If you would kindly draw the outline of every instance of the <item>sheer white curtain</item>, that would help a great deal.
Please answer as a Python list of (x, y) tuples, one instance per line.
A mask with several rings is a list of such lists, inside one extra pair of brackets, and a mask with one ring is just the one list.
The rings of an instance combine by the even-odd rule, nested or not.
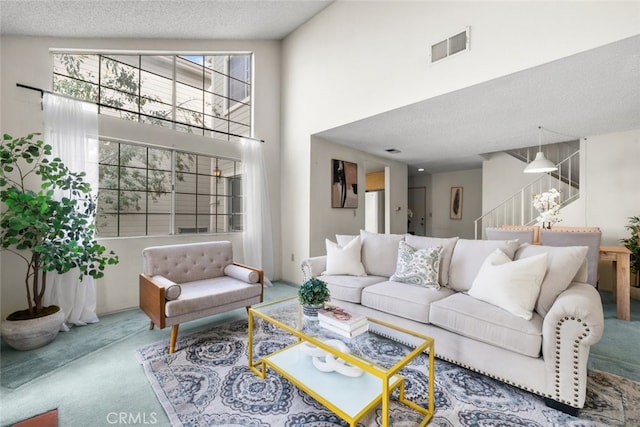
[[(98, 187), (98, 128), (97, 105), (46, 93), (44, 93), (44, 142), (52, 146), (53, 157), (60, 157), (64, 164), (73, 172), (86, 171), (86, 181), (90, 183), (95, 197)], [(43, 302), (48, 305), (55, 304), (63, 310), (66, 316), (63, 331), (72, 325), (78, 326), (99, 321), (96, 312), (96, 289), (94, 279), (88, 276), (79, 281), (79, 270), (75, 269), (62, 275), (53, 272), (47, 274), (47, 287)], [(64, 191), (60, 190), (58, 197), (62, 197)]]
[(243, 247), (244, 263), (265, 270), (265, 284), (270, 286), (274, 271), (273, 251), (269, 192), (263, 152), (263, 143), (257, 140), (243, 139), (241, 141), (243, 166), (244, 174), (242, 178), (242, 183), (245, 206), (243, 241)]

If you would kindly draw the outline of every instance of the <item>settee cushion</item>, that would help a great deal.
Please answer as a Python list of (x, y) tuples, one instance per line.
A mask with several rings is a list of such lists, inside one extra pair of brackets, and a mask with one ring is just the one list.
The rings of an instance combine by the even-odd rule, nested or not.
[(452, 290), (443, 287), (438, 290), (411, 284), (386, 281), (366, 287), (362, 291), (362, 298), (361, 305), (401, 317), (424, 323), (429, 323), (429, 313), (432, 302), (445, 298), (453, 294)]
[(458, 237), (448, 238), (438, 238), (405, 234), (405, 240), (408, 244), (417, 249), (424, 249), (438, 246), (442, 246), (443, 248), (440, 259), (439, 274), (439, 284), (442, 286), (447, 286), (449, 282), (449, 270), (452, 256)]
[(429, 320), (433, 324), (458, 334), (531, 357), (538, 357), (541, 351), (543, 318), (535, 312), (531, 320), (526, 320), (516, 316), (500, 308), (462, 293), (457, 293), (448, 297), (432, 303)]
[(149, 276), (161, 275), (178, 284), (188, 282), (224, 276), (224, 270), (226, 266), (233, 263), (232, 244), (228, 241), (219, 241), (150, 247), (143, 250), (143, 273)]
[(326, 271), (322, 274), (331, 275), (344, 275), (365, 276), (365, 271), (361, 261), (361, 241), (359, 235), (344, 246), (337, 244), (325, 238), (326, 246)]
[(467, 292), (470, 288), (480, 269), (485, 259), (498, 248), (512, 260), (519, 245), (518, 240), (507, 241), (459, 239), (456, 244), (452, 257), (449, 272), (449, 287), (459, 292)]
[(513, 261), (497, 248), (484, 262), (468, 294), (473, 297), (499, 307), (517, 316), (528, 320), (532, 319), (532, 313), (540, 291), (540, 287), (546, 271), (547, 263), (547, 257), (546, 253)]
[(160, 275), (152, 276), (153, 281), (157, 284), (165, 288), (165, 300), (174, 300), (178, 298), (181, 293), (181, 289), (180, 285)]
[(522, 259), (544, 253), (548, 253), (548, 264), (546, 274), (541, 286), (540, 294), (536, 303), (535, 309), (543, 318), (551, 308), (556, 299), (571, 283), (576, 275), (580, 272), (586, 257), (588, 249), (586, 246), (578, 246), (556, 247), (536, 245), (523, 245), (516, 253), (515, 259)]
[(224, 270), (225, 275), (245, 282), (250, 284), (254, 284), (259, 282), (260, 276), (258, 272), (254, 270), (242, 266), (231, 264), (226, 266)]
[(362, 262), (364, 266), (366, 274), (370, 275), (387, 277), (388, 278), (395, 272), (396, 266), (399, 242), (404, 239), (404, 235), (371, 233), (364, 230), (360, 230), (360, 235), (362, 242)]
[(181, 290), (181, 295), (177, 300), (167, 301), (165, 308), (165, 316), (172, 317), (193, 313), (214, 307), (226, 305), (235, 302), (259, 296), (262, 291), (262, 287), (258, 284), (250, 284), (227, 276), (188, 282), (180, 284)]
[(323, 275), (318, 277), (325, 282), (326, 282), (330, 292), (331, 299), (341, 300), (356, 303), (360, 303), (362, 289), (373, 284), (388, 280), (388, 277), (374, 276), (360, 276), (338, 275)]
[(404, 241), (400, 241), (399, 246), (396, 270), (390, 279), (391, 281), (407, 283), (439, 289), (440, 286), (438, 282), (439, 268), (442, 250), (442, 246), (432, 247), (434, 248), (418, 249), (414, 248)]

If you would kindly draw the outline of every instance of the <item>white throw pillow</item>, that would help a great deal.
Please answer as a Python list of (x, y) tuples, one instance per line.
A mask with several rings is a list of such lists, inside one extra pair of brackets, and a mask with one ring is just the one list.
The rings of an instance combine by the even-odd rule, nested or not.
[(440, 259), (443, 250), (443, 246), (421, 249), (415, 249), (404, 241), (400, 241), (399, 245), (396, 269), (395, 273), (390, 278), (391, 281), (413, 284), (436, 289), (441, 289), (438, 280)]
[(352, 240), (344, 247), (337, 244), (326, 238), (326, 271), (322, 274), (329, 275), (342, 275), (365, 276), (365, 272), (364, 267), (361, 261), (361, 241), (359, 236)]
[(368, 275), (387, 277), (387, 278), (394, 274), (396, 267), (399, 241), (404, 240), (404, 235), (394, 234), (387, 234), (367, 232), (366, 230), (360, 230), (360, 237), (362, 244), (362, 262)]
[(468, 293), (471, 297), (490, 303), (526, 320), (530, 320), (534, 309), (547, 268), (547, 253), (522, 259), (514, 262), (502, 250), (496, 249), (484, 262)]
[(517, 251), (515, 259), (520, 260), (543, 253), (548, 254), (548, 267), (546, 275), (542, 284), (540, 294), (535, 306), (535, 310), (544, 318), (559, 295), (568, 288), (572, 281), (580, 279), (576, 275), (578, 274), (585, 261), (588, 250), (587, 246), (578, 246), (556, 247), (537, 245), (524, 245)]

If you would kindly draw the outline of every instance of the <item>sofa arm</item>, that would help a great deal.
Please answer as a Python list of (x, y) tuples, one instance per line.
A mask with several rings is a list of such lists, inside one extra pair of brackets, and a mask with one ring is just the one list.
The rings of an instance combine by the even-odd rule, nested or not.
[(165, 285), (156, 281), (151, 277), (144, 274), (139, 274), (139, 303), (140, 307), (149, 317), (153, 323), (162, 329), (166, 326), (165, 319), (165, 305), (166, 301), (165, 290)]
[(545, 361), (548, 385), (548, 389), (552, 399), (576, 408), (582, 408), (586, 395), (587, 371), (587, 364), (590, 346), (598, 342), (602, 336), (604, 328), (604, 318), (601, 300), (598, 292), (593, 286), (583, 283), (574, 282), (563, 292), (559, 295), (544, 319), (542, 353)]
[(320, 276), (326, 269), (326, 255), (322, 256), (311, 257), (303, 259), (301, 263), (301, 267), (304, 277), (305, 282), (309, 280), (314, 277)]
[[(261, 269), (243, 264), (235, 262), (233, 262), (234, 270), (237, 269), (241, 269), (248, 272), (247, 279), (248, 279), (247, 283), (256, 285), (261, 287), (260, 294), (260, 302), (264, 301), (263, 300), (264, 292), (264, 271)], [(255, 275), (257, 275), (257, 281), (253, 281)], [(240, 271), (242, 270), (235, 270)]]

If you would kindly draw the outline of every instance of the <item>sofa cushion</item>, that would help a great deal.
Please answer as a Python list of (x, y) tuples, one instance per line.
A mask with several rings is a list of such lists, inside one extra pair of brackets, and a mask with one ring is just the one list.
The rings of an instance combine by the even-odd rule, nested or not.
[(387, 281), (366, 287), (362, 291), (362, 305), (374, 309), (405, 318), (424, 323), (429, 323), (429, 313), (431, 303), (447, 297), (453, 294), (451, 290), (443, 287), (438, 290), (411, 284)]
[(531, 320), (525, 320), (495, 306), (461, 293), (456, 294), (432, 303), (429, 318), (431, 323), (442, 328), (467, 337), (531, 357), (539, 357), (541, 351), (543, 318), (535, 312)]
[(513, 261), (497, 248), (484, 262), (468, 293), (472, 297), (484, 301), (501, 308), (517, 316), (528, 320), (532, 319), (532, 313), (540, 291), (540, 287), (546, 271), (547, 263), (547, 254), (545, 253), (515, 261)]
[(362, 242), (362, 262), (365, 268), (365, 272), (369, 275), (389, 277), (395, 272), (399, 242), (404, 239), (404, 235), (372, 233), (361, 229), (360, 235)]
[(441, 287), (438, 282), (440, 260), (442, 251), (442, 246), (424, 249), (415, 249), (404, 241), (400, 241), (399, 246), (396, 270), (390, 279), (391, 281), (407, 283), (433, 288), (437, 290)]
[(424, 249), (442, 245), (443, 249), (441, 256), (439, 270), (439, 284), (442, 286), (447, 286), (449, 282), (449, 272), (451, 260), (455, 245), (458, 240), (458, 237), (448, 238), (438, 238), (412, 235), (410, 234), (405, 234), (405, 240), (408, 244), (417, 249)]
[(515, 259), (522, 259), (544, 253), (548, 253), (548, 264), (546, 274), (541, 286), (540, 294), (536, 303), (535, 309), (543, 318), (551, 308), (559, 294), (566, 290), (575, 277), (580, 271), (586, 257), (588, 249), (586, 246), (578, 246), (556, 247), (536, 245), (524, 245), (518, 249)]
[(173, 317), (196, 312), (218, 306), (221, 306), (260, 295), (262, 291), (261, 286), (256, 284), (250, 284), (227, 276), (182, 283), (180, 284), (181, 290), (181, 295), (176, 300), (168, 301), (165, 306), (165, 313), (167, 317)]
[(483, 263), (488, 256), (498, 248), (512, 260), (519, 245), (517, 240), (508, 241), (459, 239), (456, 244), (452, 257), (449, 272), (449, 287), (460, 292), (465, 292), (469, 290)]
[(338, 275), (332, 276), (328, 275), (319, 276), (320, 279), (326, 282), (330, 292), (331, 299), (341, 300), (356, 303), (361, 303), (361, 293), (364, 288), (377, 283), (388, 280), (388, 277), (374, 276), (358, 276)]
[(329, 275), (344, 275), (365, 276), (365, 271), (361, 261), (361, 244), (360, 237), (358, 236), (343, 246), (335, 243), (325, 238), (327, 256), (326, 261), (326, 270), (322, 274)]

